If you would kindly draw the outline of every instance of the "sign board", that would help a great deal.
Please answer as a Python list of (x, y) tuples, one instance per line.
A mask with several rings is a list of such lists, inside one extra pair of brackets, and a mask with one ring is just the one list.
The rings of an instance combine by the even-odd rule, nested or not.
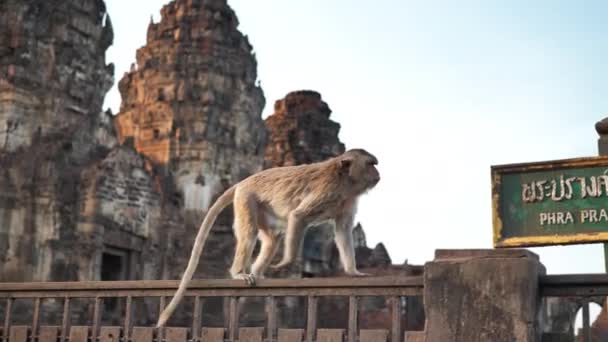
[(494, 240), (494, 248), (588, 243), (597, 242), (608, 242), (608, 157), (590, 157), (585, 158), (505, 165), (492, 166), (492, 201)]

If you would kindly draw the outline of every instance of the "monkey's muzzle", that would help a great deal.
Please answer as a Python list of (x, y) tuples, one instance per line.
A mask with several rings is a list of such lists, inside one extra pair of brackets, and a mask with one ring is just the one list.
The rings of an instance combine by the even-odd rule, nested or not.
[(370, 186), (372, 186), (372, 187), (378, 184), (380, 180), (380, 176), (378, 174), (378, 176), (371, 179), (370, 182)]

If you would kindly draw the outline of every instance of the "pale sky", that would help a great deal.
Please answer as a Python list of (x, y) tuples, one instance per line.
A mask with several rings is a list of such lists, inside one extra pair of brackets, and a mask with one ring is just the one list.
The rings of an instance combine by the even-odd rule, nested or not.
[[(597, 137), (593, 124), (608, 114), (608, 20), (608, 1), (530, 1), (342, 0), (228, 0), (240, 20), (239, 30), (248, 36), (257, 56), (259, 78), (267, 100), (263, 118), (271, 114), (274, 102), (292, 90), (309, 89), (319, 91), (332, 110), (332, 119), (341, 124), (340, 138), (348, 148), (362, 147), (377, 155), (382, 179), (378, 186), (361, 200), (357, 220), (363, 224), (370, 247), (383, 241), (395, 263), (409, 262), (419, 264), (432, 260), (435, 248), (492, 248), (490, 165), (590, 156), (597, 155)], [(168, 1), (153, 0), (139, 1), (105, 0), (115, 31), (114, 45), (108, 50), (107, 61), (116, 64), (116, 82), (135, 60), (136, 49), (145, 44), (146, 29), (151, 15), (158, 21), (160, 8)], [(550, 273), (571, 273), (604, 272), (603, 250), (600, 244), (534, 248)], [(118, 113), (120, 97), (115, 86), (106, 97), (105, 106)]]

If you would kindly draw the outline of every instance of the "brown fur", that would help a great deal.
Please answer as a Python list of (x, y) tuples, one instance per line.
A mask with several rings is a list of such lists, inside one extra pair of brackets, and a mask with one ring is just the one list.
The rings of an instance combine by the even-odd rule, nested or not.
[[(234, 259), (230, 272), (233, 278), (244, 279), (250, 284), (255, 284), (255, 279), (261, 277), (273, 258), (284, 235), (284, 252), (281, 262), (270, 267), (279, 268), (284, 267), (292, 263), (298, 255), (304, 233), (307, 227), (326, 221), (333, 222), (335, 226), (335, 240), (345, 273), (356, 276), (365, 275), (356, 269), (352, 230), (358, 196), (375, 186), (380, 178), (375, 166), (379, 162), (373, 155), (362, 149), (352, 149), (339, 156), (317, 163), (268, 169), (248, 177), (224, 192), (209, 210), (198, 232), (190, 260), (175, 296), (160, 316), (157, 326), (164, 325), (182, 297), (195, 270), (205, 241), (219, 212), (232, 202), (234, 206), (234, 231), (237, 243)], [(257, 238), (261, 239), (261, 250), (255, 262), (251, 265), (252, 254)]]

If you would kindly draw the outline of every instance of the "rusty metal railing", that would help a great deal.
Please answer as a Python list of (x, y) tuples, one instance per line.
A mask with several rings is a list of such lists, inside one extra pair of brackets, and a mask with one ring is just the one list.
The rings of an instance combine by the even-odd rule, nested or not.
[(578, 311), (579, 306), (582, 310), (582, 341), (587, 342), (591, 342), (591, 327), (589, 305), (592, 302), (599, 302), (604, 303), (605, 299), (608, 295), (608, 274), (569, 274), (567, 275), (548, 275), (539, 277), (540, 293), (542, 297), (558, 297), (567, 299), (577, 304), (575, 307)]
[[(159, 298), (159, 313), (174, 293), (179, 281), (48, 282), (32, 283), (0, 283), (0, 303), (4, 302), (4, 321), (0, 328), (0, 342), (66, 342), (99, 342), (112, 341), (132, 342), (241, 341), (262, 342), (343, 341), (345, 337), (348, 342), (385, 341), (404, 341), (404, 332), (401, 326), (403, 311), (401, 297), (422, 296), (423, 282), (421, 276), (411, 277), (388, 276), (383, 277), (287, 279), (261, 279), (255, 287), (250, 287), (238, 280), (193, 280), (185, 296), (194, 300), (191, 325), (184, 327), (168, 327), (159, 329), (149, 326), (133, 326), (132, 302), (138, 298)], [(390, 329), (358, 329), (358, 300), (366, 296), (378, 296), (386, 298), (390, 304)], [(343, 329), (317, 329), (317, 302), (320, 297), (341, 296), (348, 298), (348, 326)], [(306, 329), (283, 329), (277, 327), (276, 312), (276, 299), (285, 296), (306, 298)], [(239, 327), (239, 298), (262, 297), (266, 299), (266, 327)], [(225, 327), (203, 327), (201, 323), (202, 299), (223, 297), (228, 300), (228, 321)], [(109, 298), (118, 298), (122, 300), (124, 315), (120, 326), (102, 326), (100, 322), (102, 302)], [(84, 326), (71, 326), (71, 303), (80, 297), (94, 301), (92, 312), (92, 324)], [(41, 301), (51, 299), (62, 301), (61, 326), (42, 326), (39, 321)], [(17, 300), (32, 300), (33, 310), (28, 324), (13, 324), (14, 304)], [(414, 333), (409, 341), (416, 341)]]

